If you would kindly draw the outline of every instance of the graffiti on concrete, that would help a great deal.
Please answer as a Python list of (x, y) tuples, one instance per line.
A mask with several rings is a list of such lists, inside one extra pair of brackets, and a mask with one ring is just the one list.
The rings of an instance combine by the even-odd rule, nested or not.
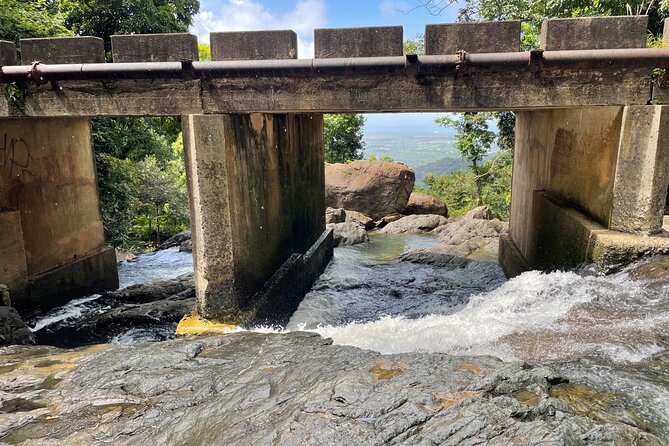
[(5, 133), (0, 140), (0, 168), (3, 175), (8, 179), (16, 177), (20, 177), (27, 174), (34, 175), (30, 168), (33, 161), (30, 149), (26, 141), (20, 138), (13, 138)]

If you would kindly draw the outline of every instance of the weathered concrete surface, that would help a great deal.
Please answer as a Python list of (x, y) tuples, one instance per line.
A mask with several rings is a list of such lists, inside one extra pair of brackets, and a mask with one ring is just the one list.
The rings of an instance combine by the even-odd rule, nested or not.
[(343, 163), (329, 164), (325, 165), (325, 202), (328, 207), (339, 208), (361, 212), (376, 220), (392, 213), (404, 211), (414, 187), (415, 173), (407, 165), (391, 162), (358, 160), (347, 164)]
[(251, 298), (293, 253), (305, 253), (324, 232), (324, 174), (322, 130), (322, 115), (251, 115), (187, 116), (182, 121), (184, 132), (193, 239), (193, 249), (199, 309), (204, 317), (223, 321), (245, 319), (252, 316), (254, 303)]
[(508, 275), (513, 276), (529, 269), (539, 269), (548, 271), (574, 268), (585, 262), (593, 262), (601, 272), (610, 273), (615, 272), (642, 257), (669, 253), (669, 237), (665, 234), (654, 236), (629, 234), (611, 230), (559, 199), (546, 192), (535, 192), (533, 209), (534, 215), (532, 220), (534, 225), (532, 232), (529, 252), (514, 256), (513, 246), (517, 246), (516, 239), (504, 240), (505, 247), (500, 262)]
[(10, 293), (10, 298), (20, 301), (28, 291), (28, 277), (20, 214), (18, 211), (0, 211), (0, 226), (1, 230), (0, 239), (0, 284), (7, 286)]
[(17, 54), (16, 47), (15, 43), (10, 41), (0, 40), (0, 66), (11, 65), (15, 65), (17, 61)]
[(188, 33), (172, 33), (170, 34), (149, 34), (115, 35), (111, 36), (112, 53), (113, 61), (117, 63), (134, 62), (165, 62), (186, 60), (195, 61), (199, 60), (198, 44), (196, 36)]
[(610, 228), (617, 231), (648, 234), (661, 230), (669, 181), (669, 117), (669, 108), (665, 106), (639, 106), (635, 107), (625, 107), (623, 117), (614, 186)]
[[(532, 263), (530, 252), (533, 248), (533, 232), (536, 227), (534, 204), (534, 190), (545, 190), (581, 208), (605, 226), (609, 222), (613, 199), (613, 189), (622, 115), (622, 109), (618, 107), (551, 110), (531, 112), (521, 112), (516, 114), (516, 144), (514, 159), (510, 229), (511, 237), (522, 254)], [(553, 237), (561, 237), (556, 233)]]
[(270, 31), (215, 32), (210, 34), (211, 59), (217, 61), (222, 60), (297, 59), (298, 55), (297, 48), (297, 36), (295, 32), (290, 30), (274, 30)]
[(282, 77), (180, 81), (167, 80), (137, 81), (132, 80), (60, 82), (62, 90), (54, 91), (49, 85), (28, 87), (28, 96), (16, 103), (6, 97), (0, 97), (0, 116), (166, 116), (192, 114), (271, 112), (308, 112), (331, 113), (440, 111), (487, 111), (522, 110), (590, 106), (645, 104), (650, 100), (651, 77), (648, 69), (630, 69), (598, 72), (582, 71), (546, 72), (538, 76), (528, 72), (478, 73), (460, 77), (450, 75), (408, 76), (380, 75), (376, 76), (326, 77), (290, 78)]
[(452, 54), (459, 50), (463, 50), (470, 53), (520, 52), (520, 21), (497, 21), (495, 22), (482, 22), (460, 23), (426, 25), (425, 30), (425, 54), (430, 55), (439, 55)]
[(20, 39), (21, 59), (23, 64), (29, 64), (35, 61), (39, 61), (43, 63), (58, 64), (83, 63), (101, 63), (105, 62), (104, 40), (99, 37), (86, 37), (61, 37), (39, 38)]
[[(97, 291), (117, 286), (116, 262), (108, 263), (114, 255), (106, 250), (98, 198), (89, 120), (84, 118), (56, 118), (52, 119), (10, 119), (0, 121), (0, 208), (19, 211), (26, 269), (29, 280), (36, 283), (30, 287), (30, 298), (13, 300), (16, 305), (24, 308), (39, 305), (45, 308), (58, 304), (79, 290)], [(68, 278), (68, 269), (77, 275)]]
[(339, 28), (314, 29), (314, 49), (316, 58), (372, 57), (377, 56), (401, 56), (403, 52), (403, 28), (399, 26), (377, 26), (373, 27)]
[(618, 16), (614, 17), (592, 17), (561, 19), (549, 19), (542, 22), (540, 44), (541, 48), (548, 51), (559, 50), (602, 49), (637, 48), (645, 47), (646, 39), (648, 16)]
[[(27, 445), (154, 445), (158, 444), (299, 445), (326, 444), (376, 445), (389, 444), (540, 444), (549, 441), (559, 444), (661, 445), (660, 439), (616, 419), (634, 418), (633, 414), (577, 416), (576, 404), (564, 377), (546, 367), (534, 367), (518, 362), (505, 363), (491, 357), (471, 357), (419, 353), (384, 355), (351, 347), (331, 345), (331, 341), (310, 333), (272, 334), (240, 333), (229, 335), (125, 346), (103, 345), (74, 350), (34, 347), (13, 347), (0, 350), (3, 369), (0, 435), (4, 443)], [(592, 390), (590, 404), (613, 412), (603, 396)]]

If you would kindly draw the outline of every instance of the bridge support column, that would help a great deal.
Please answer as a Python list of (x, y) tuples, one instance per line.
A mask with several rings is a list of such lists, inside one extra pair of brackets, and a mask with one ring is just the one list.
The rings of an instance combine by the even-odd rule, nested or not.
[(182, 118), (190, 200), (196, 287), (199, 311), (202, 316), (222, 321), (239, 323), (267, 318), (278, 320), (295, 310), (299, 302), (332, 256), (331, 234), (325, 232), (324, 211), (324, 179), (323, 122), (322, 115), (292, 114), (263, 114), (235, 115), (189, 115)]
[(0, 281), (9, 287), (12, 304), (22, 311), (40, 307), (44, 309), (66, 302), (70, 298), (119, 287), (114, 249), (105, 245), (97, 191), (96, 175), (91, 144), (90, 121), (86, 118), (50, 118), (46, 119), (0, 119)]

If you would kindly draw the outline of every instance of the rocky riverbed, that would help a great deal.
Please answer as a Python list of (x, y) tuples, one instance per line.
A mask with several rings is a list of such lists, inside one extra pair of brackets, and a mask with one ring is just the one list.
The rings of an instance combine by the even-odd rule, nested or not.
[[(49, 347), (12, 347), (1, 350), (0, 437), (4, 444), (42, 445), (142, 445), (171, 444), (307, 445), (340, 444), (380, 445), (387, 444), (560, 444), (661, 445), (659, 438), (638, 428), (638, 417), (593, 391), (580, 399), (567, 378), (546, 367), (533, 367), (520, 362), (506, 363), (492, 357), (465, 357), (442, 354), (415, 353), (384, 355), (352, 347), (337, 346), (315, 334), (297, 332), (286, 334), (237, 333), (232, 335), (120, 346), (104, 345), (64, 351)], [(603, 404), (585, 411), (581, 405), (596, 402)]]

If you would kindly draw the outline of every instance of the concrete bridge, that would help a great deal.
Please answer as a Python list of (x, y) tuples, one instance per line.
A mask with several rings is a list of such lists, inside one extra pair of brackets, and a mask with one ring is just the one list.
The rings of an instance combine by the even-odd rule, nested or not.
[(331, 236), (324, 227), (323, 113), (513, 110), (517, 112), (510, 233), (501, 243), (500, 261), (509, 276), (528, 269), (569, 268), (590, 259), (611, 270), (641, 255), (669, 251), (669, 240), (660, 233), (669, 179), (667, 109), (663, 102), (663, 82), (652, 83), (652, 67), (669, 67), (669, 51), (645, 48), (647, 16), (621, 17), (547, 20), (542, 26), (541, 51), (520, 52), (520, 22), (504, 22), (428, 25), (425, 30), (426, 56), (402, 56), (402, 27), (315, 30), (315, 60), (298, 60), (294, 31), (211, 33), (212, 62), (198, 62), (197, 38), (188, 34), (112, 36), (112, 62), (106, 63), (102, 39), (90, 37), (27, 39), (20, 41), (22, 64), (16, 62), (16, 48), (9, 42), (0, 43), (1, 82), (14, 85), (0, 101), (0, 282), (9, 285), (14, 305), (21, 309), (47, 308), (79, 295), (118, 287), (115, 253), (104, 243), (91, 141), (90, 118), (96, 116), (182, 116), (192, 224), (196, 284), (200, 314), (220, 320), (250, 320), (292, 311), (332, 256)]

